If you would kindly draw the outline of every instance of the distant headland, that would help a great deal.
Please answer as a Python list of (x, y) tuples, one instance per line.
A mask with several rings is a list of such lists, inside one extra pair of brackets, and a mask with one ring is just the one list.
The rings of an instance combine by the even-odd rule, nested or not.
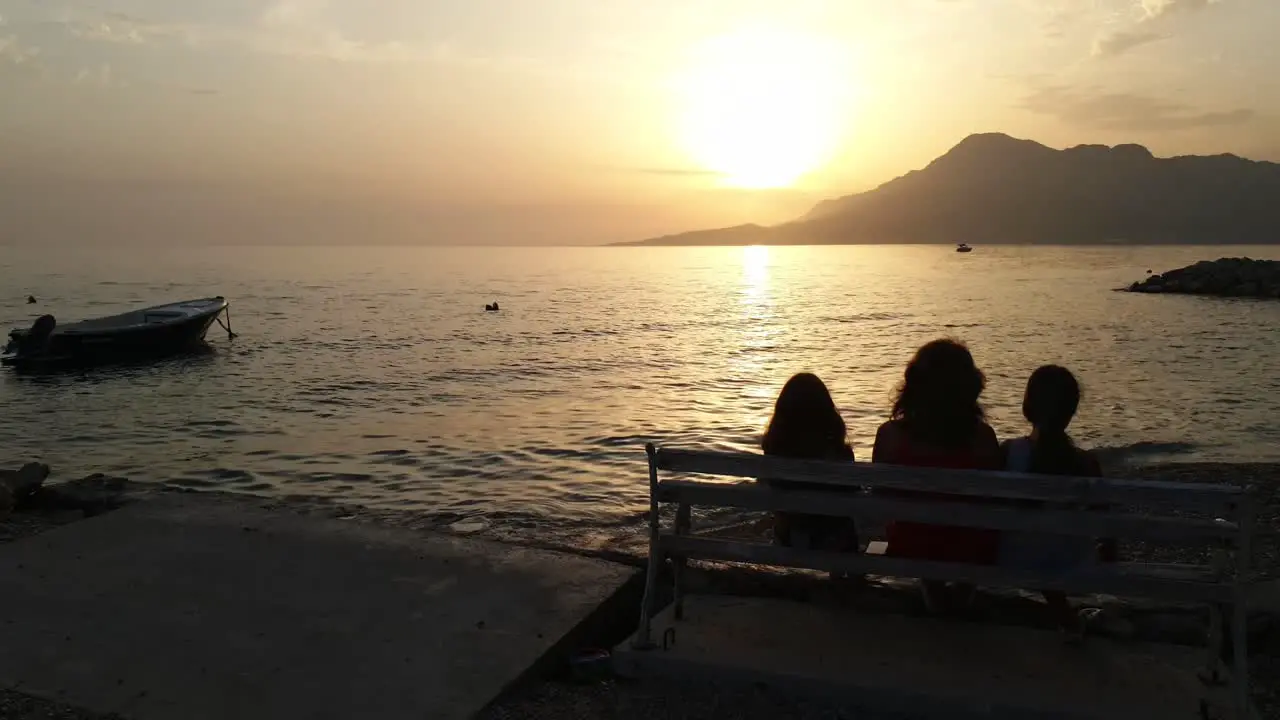
[(823, 201), (801, 218), (777, 226), (746, 225), (688, 232), (615, 245), (658, 246), (943, 243), (1003, 244), (1280, 244), (1280, 164), (1227, 155), (1156, 158), (1143, 145), (1083, 145), (1062, 150), (996, 133), (971, 135), (922, 170), (913, 171), (869, 191)]

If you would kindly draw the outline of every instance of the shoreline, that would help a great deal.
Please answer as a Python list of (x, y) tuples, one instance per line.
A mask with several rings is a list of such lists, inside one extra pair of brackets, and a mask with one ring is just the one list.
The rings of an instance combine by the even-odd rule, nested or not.
[[(372, 507), (330, 496), (292, 494), (276, 495), (217, 488), (192, 488), (175, 485), (137, 482), (100, 475), (66, 483), (72, 485), (108, 483), (124, 502), (155, 495), (188, 494), (249, 500), (264, 509), (351, 520), (421, 531), (440, 532), (586, 556), (641, 567), (647, 558), (647, 539), (643, 513), (623, 523), (620, 518), (607, 524), (574, 523), (569, 527), (555, 527), (555, 519), (530, 515), (513, 519), (487, 517), (481, 512), (469, 516), (454, 512), (426, 512), (419, 510)], [(1258, 562), (1258, 566), (1276, 568), (1271, 572), (1280, 577), (1280, 536), (1280, 524), (1280, 462), (1163, 462), (1148, 464), (1105, 464), (1103, 473), (1108, 477), (1178, 482), (1237, 483), (1256, 486), (1264, 502), (1258, 519), (1261, 544), (1271, 545), (1275, 563)], [(16, 512), (9, 519), (0, 518), (0, 545), (79, 519), (75, 510), (62, 510), (44, 513)], [(755, 512), (698, 517), (704, 531), (721, 534), (768, 531)]]

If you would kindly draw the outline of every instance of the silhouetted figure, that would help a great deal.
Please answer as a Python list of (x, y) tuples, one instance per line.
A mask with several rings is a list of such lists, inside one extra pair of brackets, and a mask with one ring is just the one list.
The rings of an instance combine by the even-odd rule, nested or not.
[[(873, 452), (873, 462), (907, 466), (961, 469), (998, 469), (1000, 459), (998, 441), (978, 400), (985, 387), (985, 376), (977, 367), (968, 349), (956, 340), (942, 339), (930, 342), (919, 349), (906, 368), (889, 421), (878, 429)], [(1001, 536), (997, 530), (901, 521), (886, 526), (888, 556), (982, 565), (996, 564)], [(961, 583), (950, 589), (944, 582), (921, 581), (925, 602), (930, 611), (942, 611), (957, 602), (966, 606), (973, 596), (973, 586)], [(917, 495), (916, 491), (878, 491), (887, 495)]]
[(489, 312), (498, 312), (500, 308), (499, 309), (499, 305), (496, 301), (492, 303), (485, 305), (485, 310)]
[(37, 301), (35, 297), (33, 295), (29, 295), (27, 299), (27, 304), (35, 304)]
[[(1061, 366), (1045, 365), (1033, 372), (1027, 383), (1022, 407), (1024, 416), (1033, 427), (1030, 436), (1007, 441), (1001, 446), (1005, 470), (1051, 475), (1101, 477), (1101, 468), (1094, 457), (1076, 446), (1066, 431), (1076, 412), (1080, 399), (1080, 386), (1073, 374)], [(1002, 535), (1000, 563), (1005, 566), (1039, 569), (1051, 566), (1067, 571), (1097, 560), (1114, 561), (1114, 541), (1097, 542), (1088, 538), (1029, 532), (1013, 532)], [(1064, 593), (1057, 591), (1043, 591), (1046, 604), (1061, 629), (1069, 639), (1078, 641), (1082, 635), (1082, 628)]]
[[(1032, 426), (1032, 433), (1028, 437), (1005, 442), (1002, 448), (1007, 467), (1012, 461), (1019, 465), (1017, 471), (1054, 475), (1101, 476), (1101, 467), (1092, 455), (1076, 446), (1066, 431), (1078, 408), (1081, 395), (1079, 383), (1068, 369), (1055, 365), (1045, 365), (1034, 371), (1027, 382), (1022, 408), (1024, 417)], [(1016, 450), (1017, 456), (1009, 455)]]
[[(788, 379), (775, 403), (774, 412), (760, 443), (765, 455), (793, 458), (854, 461), (854, 454), (846, 439), (846, 426), (826, 386), (817, 376), (810, 373), (799, 373)], [(776, 512), (774, 519), (775, 542), (780, 545), (837, 551), (856, 551), (858, 547), (856, 529), (852, 518)], [(763, 478), (763, 482), (789, 488), (804, 487), (803, 483), (784, 483)]]

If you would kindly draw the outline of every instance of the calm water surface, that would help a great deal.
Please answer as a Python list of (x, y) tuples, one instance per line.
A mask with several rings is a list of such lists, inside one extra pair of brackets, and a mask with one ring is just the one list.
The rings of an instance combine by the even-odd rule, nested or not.
[[(966, 256), (942, 247), (591, 249), (246, 248), (85, 250), (76, 256), (0, 247), (0, 322), (26, 326), (39, 311), (67, 320), (191, 297), (221, 294), (232, 299), (236, 341), (211, 332), (216, 354), (147, 367), (42, 379), (5, 374), (0, 381), (0, 460), (42, 458), (62, 477), (91, 472), (117, 473), (141, 480), (265, 493), (333, 496), (372, 506), (599, 527), (631, 520), (646, 502), (642, 442), (652, 440), (721, 448), (752, 448), (780, 386), (794, 371), (814, 370), (828, 382), (848, 422), (856, 451), (864, 458), (905, 362), (920, 343), (944, 334), (966, 340), (988, 375), (987, 407), (1002, 436), (1024, 431), (1018, 408), (1025, 376), (1038, 364), (1059, 361), (1076, 370), (1088, 393), (1073, 432), (1083, 444), (1188, 460), (1280, 460), (1280, 302), (1132, 295), (1110, 291), (1145, 274), (1224, 255), (1280, 258), (1280, 248), (1155, 248), (1117, 249), (981, 247)], [(482, 305), (496, 299), (503, 311), (485, 314)], [(28, 292), (41, 299), (35, 307), (22, 304)]]

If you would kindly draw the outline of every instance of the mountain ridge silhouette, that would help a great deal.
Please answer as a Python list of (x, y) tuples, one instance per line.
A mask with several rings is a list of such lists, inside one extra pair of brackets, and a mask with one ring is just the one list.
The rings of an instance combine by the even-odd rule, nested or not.
[(1000, 132), (970, 135), (923, 168), (909, 172), (868, 191), (821, 201), (802, 217), (776, 226), (745, 225), (688, 232), (615, 244), (635, 246), (688, 245), (934, 243), (1011, 244), (1267, 244), (1280, 242), (1280, 164), (1228, 155), (1157, 157), (1141, 144), (1083, 145), (1057, 150), (1031, 140), (1014, 138)]

